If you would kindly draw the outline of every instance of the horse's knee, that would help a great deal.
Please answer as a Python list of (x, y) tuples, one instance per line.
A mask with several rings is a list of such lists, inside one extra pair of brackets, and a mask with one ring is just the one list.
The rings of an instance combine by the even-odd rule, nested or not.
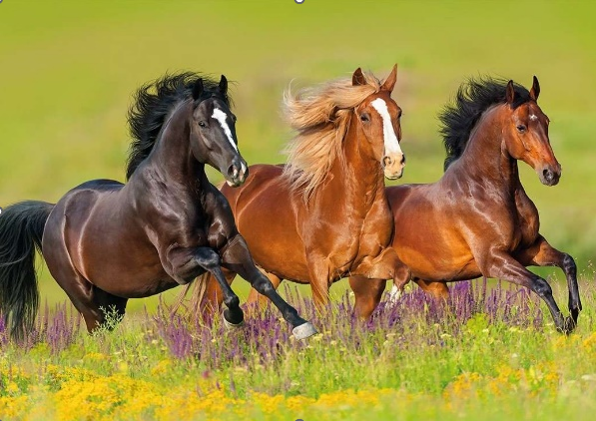
[(273, 285), (269, 279), (264, 276), (261, 276), (253, 285), (253, 286), (259, 293), (263, 295), (267, 295), (272, 293), (276, 290), (275, 289)]
[(564, 255), (563, 262), (563, 268), (566, 273), (572, 273), (572, 274), (576, 273), (577, 269), (577, 268), (576, 264), (574, 260), (569, 254), (565, 253)]
[(548, 282), (542, 278), (536, 278), (532, 286), (532, 290), (541, 297), (547, 297), (552, 296), (552, 289)]

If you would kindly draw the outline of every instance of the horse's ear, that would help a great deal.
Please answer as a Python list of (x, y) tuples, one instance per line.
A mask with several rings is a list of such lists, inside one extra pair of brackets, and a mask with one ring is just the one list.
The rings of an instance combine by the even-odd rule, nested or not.
[(533, 85), (531, 89), (529, 94), (531, 99), (535, 101), (538, 99), (540, 91), (540, 87), (539, 82), (536, 76), (533, 76)]
[(515, 97), (515, 91), (514, 89), (513, 80), (510, 80), (507, 85), (506, 90), (506, 100), (509, 105), (512, 105), (514, 101)]
[(353, 86), (355, 86), (366, 85), (367, 83), (365, 78), (360, 67), (358, 68), (357, 68), (353, 74), (352, 78), (352, 82)]
[(219, 90), (222, 95), (227, 95), (228, 86), (228, 82), (227, 78), (223, 75), (221, 75), (221, 78), (219, 84)]
[(202, 78), (198, 78), (200, 79), (197, 79), (194, 85), (192, 92), (193, 99), (195, 100), (199, 99), (204, 89), (203, 84)]
[(382, 91), (392, 92), (394, 88), (396, 82), (397, 72), (397, 65), (396, 63), (393, 67), (391, 72), (382, 85), (381, 88)]

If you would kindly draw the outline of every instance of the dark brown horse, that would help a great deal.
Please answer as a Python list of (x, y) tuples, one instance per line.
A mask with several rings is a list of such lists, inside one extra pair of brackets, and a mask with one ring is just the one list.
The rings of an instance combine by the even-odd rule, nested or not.
[[(447, 108), (441, 117), (447, 155), (444, 176), (435, 184), (407, 185), (386, 188), (396, 226), (393, 245), (399, 257), (409, 268), (413, 279), (425, 290), (438, 297), (448, 297), (446, 282), (471, 279), (482, 276), (500, 278), (529, 288), (541, 297), (548, 306), (558, 330), (568, 333), (574, 329), (581, 307), (574, 260), (567, 254), (554, 249), (539, 232), (539, 217), (537, 209), (524, 190), (518, 174), (518, 160), (525, 162), (535, 170), (541, 182), (548, 186), (556, 186), (561, 175), (561, 168), (554, 155), (548, 136), (549, 120), (537, 103), (540, 90), (538, 81), (535, 77), (530, 91), (510, 81), (490, 80), (471, 80), (460, 88), (454, 105)], [(552, 295), (548, 282), (525, 268), (531, 266), (559, 266), (565, 273), (568, 284), (570, 317), (563, 316)], [(386, 281), (351, 277), (350, 282), (363, 317), (368, 317), (378, 303)]]
[[(328, 290), (331, 284), (350, 273), (372, 278), (403, 278), (408, 273), (394, 270), (398, 264), (395, 252), (389, 247), (393, 229), (392, 216), (385, 196), (384, 177), (396, 179), (402, 176), (405, 159), (398, 142), (401, 137), (400, 119), (401, 110), (390, 96), (396, 81), (396, 66), (382, 84), (373, 76), (356, 70), (351, 78), (325, 84), (315, 89), (307, 89), (297, 96), (285, 95), (286, 113), (291, 125), (298, 133), (289, 149), (287, 166), (261, 165), (252, 166), (246, 182), (240, 189), (229, 189), (225, 185), (222, 191), (229, 201), (239, 229), (249, 245), (255, 261), (266, 273), (276, 287), (283, 279), (311, 284), (315, 303), (320, 306), (328, 302)], [(197, 293), (200, 304), (205, 297), (215, 309), (220, 300), (217, 283), (211, 279), (206, 289)], [(234, 272), (227, 276), (232, 281)]]
[(269, 281), (255, 266), (243, 238), (239, 235), (227, 201), (205, 176), (205, 163), (220, 170), (230, 185), (237, 186), (245, 181), (247, 167), (238, 150), (235, 128), (235, 116), (231, 113), (225, 76), (217, 83), (190, 73), (166, 77), (139, 89), (130, 119), (134, 141), (127, 174), (130, 179), (126, 185), (110, 180), (89, 181), (71, 190), (55, 205), (43, 202), (23, 202), (6, 208), (0, 217), (0, 311), (10, 326), (13, 336), (19, 337), (33, 323), (38, 301), (38, 293), (34, 265), (35, 247), (41, 251), (53, 276), (82, 314), (90, 332), (105, 321), (105, 310), (113, 308), (123, 317), (128, 298), (147, 297), (179, 285), (187, 284), (205, 272), (212, 273), (223, 289), (226, 307), (224, 319), (235, 326), (244, 320), (238, 297), (231, 290), (222, 273), (221, 266), (240, 274), (276, 305), (294, 329), (295, 337), (303, 338), (315, 333), (314, 328), (279, 296)]

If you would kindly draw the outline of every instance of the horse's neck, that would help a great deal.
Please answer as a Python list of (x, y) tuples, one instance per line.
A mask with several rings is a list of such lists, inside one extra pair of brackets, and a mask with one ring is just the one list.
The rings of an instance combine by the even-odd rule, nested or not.
[(512, 191), (520, 187), (517, 159), (512, 158), (505, 147), (502, 132), (502, 125), (497, 123), (492, 119), (497, 118), (497, 110), (493, 109), (486, 112), (480, 120), (471, 134), (468, 144), (459, 160), (463, 173), (473, 180), (485, 185), (491, 184), (498, 188)]
[(379, 161), (374, 158), (372, 147), (362, 132), (352, 120), (342, 143), (342, 148), (335, 160), (330, 170), (331, 178), (326, 188), (341, 193), (338, 205), (342, 205), (357, 214), (366, 215), (376, 200), (386, 200), (384, 192), (384, 175)]
[(150, 168), (152, 172), (168, 183), (175, 183), (195, 190), (207, 181), (204, 168), (204, 164), (197, 161), (192, 152), (190, 142), (190, 128), (187, 117), (189, 104), (183, 102), (164, 125), (162, 132), (149, 158)]

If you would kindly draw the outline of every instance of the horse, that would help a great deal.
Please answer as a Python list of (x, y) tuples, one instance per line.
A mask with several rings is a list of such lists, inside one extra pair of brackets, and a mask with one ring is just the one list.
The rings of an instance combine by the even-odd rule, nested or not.
[(151, 296), (179, 285), (186, 285), (205, 272), (211, 273), (220, 282), (227, 308), (222, 316), (229, 325), (239, 326), (244, 318), (238, 299), (225, 280), (221, 267), (236, 271), (276, 305), (299, 339), (315, 334), (316, 330), (279, 296), (269, 281), (255, 266), (244, 239), (239, 234), (226, 199), (208, 180), (205, 171), (206, 164), (220, 171), (229, 185), (240, 186), (248, 174), (247, 165), (239, 152), (235, 126), (236, 117), (231, 111), (227, 80), (223, 74), (219, 82), (188, 72), (163, 77), (140, 88), (135, 95), (136, 101), (128, 112), (133, 140), (128, 162), (126, 184), (111, 180), (92, 180), (73, 188), (55, 204), (37, 201), (26, 201), (7, 207), (0, 216), (0, 311), (15, 338), (19, 338), (33, 325), (39, 297), (34, 264), (36, 247), (41, 253), (52, 275), (82, 315), (90, 332), (105, 324), (107, 310), (115, 311), (120, 320), (124, 315), (128, 299)]
[[(393, 228), (392, 216), (385, 194), (384, 177), (394, 180), (402, 176), (406, 158), (400, 147), (402, 110), (391, 97), (397, 76), (396, 64), (384, 82), (358, 68), (351, 77), (326, 83), (316, 88), (307, 88), (294, 95), (288, 90), (284, 97), (286, 117), (297, 134), (287, 149), (288, 156), (287, 165), (252, 165), (245, 185), (233, 190), (224, 185), (221, 190), (232, 208), (239, 230), (247, 241), (256, 263), (264, 271), (275, 287), (284, 279), (311, 284), (315, 304), (320, 309), (328, 303), (330, 285), (350, 273), (372, 278), (396, 278), (399, 282), (405, 275), (390, 244)], [(218, 282), (209, 279), (196, 285), (195, 303), (206, 312), (215, 310), (221, 301)], [(227, 278), (231, 283), (236, 273), (226, 273)], [(249, 301), (256, 301), (252, 291)]]
[[(561, 176), (561, 167), (553, 152), (548, 135), (549, 119), (537, 104), (540, 91), (538, 79), (534, 76), (531, 91), (511, 81), (488, 78), (472, 79), (460, 86), (454, 104), (447, 107), (440, 116), (447, 155), (442, 178), (435, 183), (393, 186), (386, 189), (396, 229), (392, 242), (400, 260), (410, 269), (412, 280), (438, 300), (450, 296), (446, 282), (474, 279), (481, 276), (499, 278), (529, 288), (545, 302), (559, 331), (569, 333), (575, 328), (582, 307), (578, 287), (575, 262), (571, 256), (552, 247), (539, 231), (539, 215), (536, 207), (524, 190), (518, 172), (518, 161), (523, 161), (535, 170), (541, 182), (547, 186), (556, 186)], [(551, 287), (546, 280), (530, 272), (525, 266), (557, 266), (564, 271), (568, 283), (570, 316), (565, 318), (554, 300)], [(349, 279), (359, 309), (365, 310), (361, 315), (365, 317), (371, 314), (381, 298), (375, 292), (385, 287), (385, 280), (372, 280), (354, 276)], [(393, 292), (402, 290), (404, 285), (396, 284)]]

